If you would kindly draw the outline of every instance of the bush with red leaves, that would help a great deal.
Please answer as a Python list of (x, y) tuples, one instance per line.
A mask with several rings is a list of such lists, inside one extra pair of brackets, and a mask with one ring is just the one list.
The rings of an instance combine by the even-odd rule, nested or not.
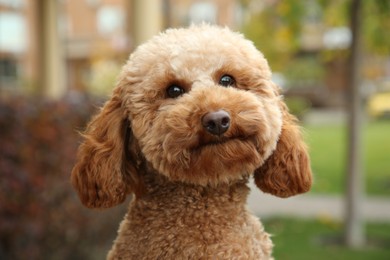
[(82, 130), (96, 109), (92, 104), (97, 104), (97, 101), (83, 96), (78, 96), (71, 99), (69, 97), (59, 101), (51, 102), (34, 98), (14, 97), (0, 101), (0, 259), (104, 259), (108, 249), (116, 235), (116, 230), (125, 210), (125, 205), (106, 211), (89, 210), (83, 207), (70, 184), (70, 173), (74, 164), (76, 153), (80, 140), (78, 131)]

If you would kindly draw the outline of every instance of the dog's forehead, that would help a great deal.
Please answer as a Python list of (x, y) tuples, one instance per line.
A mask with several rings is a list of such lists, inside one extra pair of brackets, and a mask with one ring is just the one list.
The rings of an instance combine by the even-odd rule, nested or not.
[(234, 56), (239, 57), (246, 56), (251, 57), (258, 56), (262, 58), (262, 56), (252, 43), (244, 38), (241, 34), (234, 32), (226, 28), (222, 28), (214, 26), (195, 26), (185, 29), (169, 30), (154, 39), (156, 42), (160, 43), (160, 50), (167, 53), (171, 59), (174, 58), (184, 57), (188, 59), (212, 59), (216, 57)]
[[(245, 39), (241, 34), (231, 31), (230, 29), (207, 25), (200, 25), (187, 28), (175, 29), (170, 29), (154, 37), (136, 50), (131, 57), (133, 65), (137, 65), (142, 71), (147, 70), (150, 72), (152, 68), (169, 68), (175, 73), (184, 71), (194, 73), (209, 73), (222, 67), (227, 64), (241, 63), (245, 63), (249, 66), (256, 66), (267, 74), (269, 70), (268, 64), (261, 53), (256, 49), (251, 41)], [(264, 75), (266, 79), (271, 75)]]
[(221, 47), (226, 46), (232, 47), (236, 45), (252, 45), (249, 41), (245, 40), (241, 34), (234, 32), (229, 29), (215, 26), (209, 26), (204, 25), (200, 26), (193, 26), (189, 28), (173, 29), (169, 29), (163, 33), (153, 38), (150, 42), (156, 42), (164, 45), (160, 47), (165, 47), (169, 49), (175, 49), (183, 51), (194, 50), (207, 50), (211, 48), (215, 45), (217, 45)]

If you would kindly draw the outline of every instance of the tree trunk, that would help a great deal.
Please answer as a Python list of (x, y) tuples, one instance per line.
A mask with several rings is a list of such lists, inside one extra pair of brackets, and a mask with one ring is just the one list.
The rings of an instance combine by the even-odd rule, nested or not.
[(348, 164), (347, 183), (346, 206), (345, 229), (345, 241), (347, 246), (356, 248), (361, 246), (365, 243), (364, 226), (362, 215), (362, 203), (364, 198), (363, 185), (363, 175), (361, 163), (362, 156), (361, 155), (362, 142), (361, 133), (362, 107), (359, 85), (359, 72), (360, 50), (360, 36), (361, 0), (351, 0), (350, 17), (352, 38), (349, 62), (349, 73), (348, 77), (349, 81), (348, 106), (349, 111), (348, 134)]

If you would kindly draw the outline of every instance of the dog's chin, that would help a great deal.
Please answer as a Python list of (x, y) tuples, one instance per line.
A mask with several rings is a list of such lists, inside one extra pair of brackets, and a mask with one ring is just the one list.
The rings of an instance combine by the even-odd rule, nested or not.
[(217, 185), (223, 183), (228, 183), (233, 182), (251, 174), (263, 163), (263, 156), (254, 137), (246, 137), (239, 136), (227, 138), (217, 138), (204, 142), (200, 142), (196, 145), (184, 150), (173, 160), (162, 162), (160, 165), (160, 172), (173, 181), (180, 181), (200, 185)]

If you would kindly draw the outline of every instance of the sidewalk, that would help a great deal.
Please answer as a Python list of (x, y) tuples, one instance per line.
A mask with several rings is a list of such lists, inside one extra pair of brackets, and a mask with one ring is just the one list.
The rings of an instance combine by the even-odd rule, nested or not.
[[(248, 199), (248, 208), (255, 214), (262, 218), (276, 216), (310, 218), (324, 217), (333, 219), (342, 220), (345, 214), (344, 197), (333, 195), (300, 195), (285, 199), (262, 193), (253, 183), (253, 181), (250, 181), (251, 192)], [(382, 197), (367, 197), (362, 202), (362, 206), (363, 218), (368, 221), (390, 222), (390, 198)]]

